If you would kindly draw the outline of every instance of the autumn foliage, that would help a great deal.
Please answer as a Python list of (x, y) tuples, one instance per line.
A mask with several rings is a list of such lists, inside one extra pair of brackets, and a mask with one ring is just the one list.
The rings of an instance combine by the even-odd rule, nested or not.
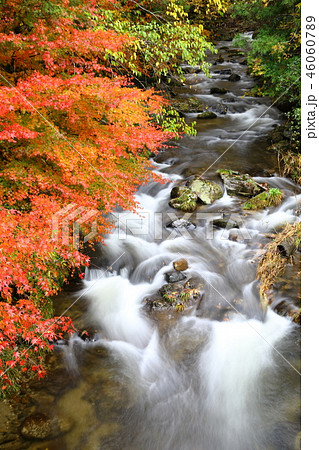
[[(134, 194), (138, 185), (151, 179), (150, 164), (147, 159), (148, 152), (156, 152), (173, 134), (160, 128), (154, 117), (163, 112), (166, 101), (151, 89), (143, 90), (134, 87), (131, 80), (119, 74), (112, 65), (110, 54), (125, 54), (135, 37), (99, 26), (107, 10), (114, 8), (114, 2), (88, 0), (80, 2), (64, 0), (44, 1), (12, 0), (0, 3), (1, 16), (0, 29), (0, 187), (2, 202), (0, 209), (0, 286), (1, 290), (0, 313), (0, 368), (2, 391), (15, 386), (24, 371), (30, 370), (42, 376), (44, 372), (42, 359), (45, 351), (50, 349), (53, 341), (72, 328), (67, 318), (50, 319), (52, 306), (49, 297), (58, 292), (71, 273), (82, 268), (88, 261), (81, 248), (65, 242), (52, 234), (52, 224), (56, 213), (71, 204), (83, 210), (94, 210), (99, 232), (108, 228), (104, 217), (118, 206), (127, 209), (135, 209)], [(90, 226), (89, 219), (84, 225)]]

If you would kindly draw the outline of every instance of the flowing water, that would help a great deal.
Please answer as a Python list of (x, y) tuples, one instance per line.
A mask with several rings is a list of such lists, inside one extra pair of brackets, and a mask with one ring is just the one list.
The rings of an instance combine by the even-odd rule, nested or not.
[[(108, 237), (94, 266), (88, 269), (81, 289), (68, 303), (81, 296), (81, 325), (99, 330), (93, 340), (85, 342), (77, 336), (66, 346), (60, 346), (58, 354), (63, 360), (62, 376), (50, 404), (39, 400), (37, 408), (73, 420), (73, 426), (68, 433), (50, 441), (50, 445), (30, 444), (30, 448), (161, 450), (212, 450), (293, 449), (299, 430), (299, 329), (288, 318), (280, 316), (270, 309), (265, 313), (260, 308), (256, 275), (256, 259), (260, 250), (269, 240), (269, 234), (281, 229), (285, 223), (298, 221), (300, 194), (298, 186), (277, 174), (275, 155), (265, 150), (267, 134), (275, 124), (280, 122), (280, 112), (266, 100), (243, 95), (254, 84), (246, 74), (247, 67), (238, 61), (212, 65), (212, 79), (201, 74), (186, 74), (186, 87), (176, 89), (181, 97), (193, 94), (213, 107), (219, 101), (228, 107), (227, 114), (218, 114), (217, 119), (197, 121), (197, 137), (184, 137), (154, 158), (155, 170), (168, 178), (165, 185), (152, 183), (141, 188), (136, 196), (141, 208), (137, 214), (119, 214), (116, 230)], [(187, 229), (173, 230), (166, 225), (178, 218), (185, 218), (185, 214), (168, 206), (171, 189), (177, 181), (197, 174), (222, 184), (216, 172), (221, 167), (252, 174), (257, 182), (283, 189), (286, 200), (278, 207), (256, 212), (241, 212), (242, 198), (225, 195), (210, 206), (201, 205), (188, 219), (195, 225)], [(181, 257), (187, 260), (189, 266), (185, 273), (201, 291), (201, 300), (181, 311), (170, 310), (146, 311), (144, 299), (155, 294), (165, 283), (165, 273), (173, 269), (173, 262)], [(224, 214), (239, 223), (240, 229), (216, 229), (212, 222)], [(230, 93), (215, 96), (210, 94), (211, 86), (226, 87)], [(225, 68), (241, 75), (241, 81), (228, 82)], [(50, 391), (53, 379), (44, 382), (42, 390)], [(186, 120), (192, 120), (196, 114), (189, 114)], [(220, 42), (219, 47), (230, 46), (225, 42)], [(283, 293), (277, 293), (277, 298), (284, 298)]]

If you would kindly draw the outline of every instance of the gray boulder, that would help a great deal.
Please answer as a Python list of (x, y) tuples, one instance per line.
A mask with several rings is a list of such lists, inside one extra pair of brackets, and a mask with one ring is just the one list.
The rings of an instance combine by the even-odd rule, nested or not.
[(188, 187), (191, 192), (195, 193), (200, 201), (205, 204), (212, 204), (216, 200), (223, 196), (223, 192), (221, 188), (217, 183), (211, 182), (207, 180), (197, 178), (189, 183)]

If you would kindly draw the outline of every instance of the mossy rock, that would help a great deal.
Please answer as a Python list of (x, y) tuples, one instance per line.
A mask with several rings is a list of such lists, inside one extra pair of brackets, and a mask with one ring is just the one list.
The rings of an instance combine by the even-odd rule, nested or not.
[(212, 111), (206, 111), (202, 113), (197, 116), (197, 119), (213, 119), (217, 118), (217, 114)]
[(169, 205), (174, 208), (186, 212), (191, 212), (195, 210), (197, 205), (198, 196), (190, 189), (186, 188), (180, 196), (169, 201)]
[(283, 197), (283, 193), (279, 189), (273, 188), (267, 191), (263, 192), (252, 198), (244, 203), (243, 208), (245, 210), (254, 210), (277, 206), (282, 202)]
[(211, 182), (207, 180), (199, 179), (195, 179), (189, 183), (188, 188), (197, 195), (199, 200), (204, 204), (212, 204), (216, 200), (223, 196), (223, 192), (221, 188), (218, 184)]
[(233, 75), (232, 73), (228, 79), (228, 81), (235, 82), (239, 81), (241, 79), (240, 75), (233, 73)]
[(227, 89), (223, 88), (216, 87), (212, 87), (210, 91), (211, 94), (225, 94), (229, 91)]
[(217, 171), (223, 182), (228, 194), (231, 195), (241, 195), (251, 197), (255, 196), (262, 192), (265, 189), (259, 185), (251, 178), (249, 174), (240, 174), (239, 172), (226, 169), (221, 169)]
[(183, 185), (184, 186), (174, 186), (171, 191), (170, 195), (171, 199), (174, 199), (180, 197), (184, 192), (188, 190), (188, 188), (187, 187)]
[(193, 283), (192, 279), (183, 283), (179, 282), (166, 284), (160, 288), (158, 292), (152, 296), (145, 299), (145, 309), (150, 311), (155, 310), (169, 310), (174, 309), (178, 312), (182, 312), (187, 307), (193, 305), (200, 300), (201, 296), (200, 287), (197, 283)]
[(182, 113), (197, 113), (205, 111), (207, 109), (207, 105), (200, 101), (197, 97), (193, 96), (191, 97), (187, 97), (183, 98), (173, 99), (171, 101), (172, 106), (178, 111)]

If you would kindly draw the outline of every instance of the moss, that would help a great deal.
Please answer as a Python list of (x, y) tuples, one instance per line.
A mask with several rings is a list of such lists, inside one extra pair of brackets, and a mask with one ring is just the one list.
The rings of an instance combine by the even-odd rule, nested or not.
[(174, 208), (177, 209), (187, 212), (190, 212), (195, 210), (197, 205), (198, 196), (193, 192), (189, 189), (186, 189), (180, 196), (171, 200), (170, 199), (169, 205)]
[(188, 304), (192, 300), (196, 301), (199, 297), (200, 293), (197, 289), (187, 287), (187, 284), (183, 285), (175, 285), (167, 284), (162, 287), (159, 292), (165, 302), (162, 307), (168, 306), (170, 307), (174, 307), (176, 311), (183, 311)]
[(197, 116), (197, 119), (213, 119), (217, 118), (217, 114), (212, 111), (206, 111), (202, 113)]
[(238, 172), (235, 172), (229, 169), (221, 169), (217, 170), (218, 171), (216, 172), (220, 174), (232, 176), (234, 174), (238, 174)]
[(197, 178), (189, 183), (189, 189), (197, 195), (200, 202), (206, 204), (210, 204), (223, 196), (223, 192), (220, 186), (217, 184), (203, 179)]
[(207, 105), (203, 104), (197, 97), (186, 97), (184, 98), (172, 99), (170, 100), (173, 107), (174, 108), (178, 111), (182, 113), (193, 113), (202, 112), (207, 109)]
[(267, 207), (271, 207), (278, 206), (281, 202), (283, 198), (283, 192), (276, 188), (272, 188), (267, 191), (263, 192), (252, 198), (244, 203), (243, 208), (245, 210), (253, 210), (262, 209)]

